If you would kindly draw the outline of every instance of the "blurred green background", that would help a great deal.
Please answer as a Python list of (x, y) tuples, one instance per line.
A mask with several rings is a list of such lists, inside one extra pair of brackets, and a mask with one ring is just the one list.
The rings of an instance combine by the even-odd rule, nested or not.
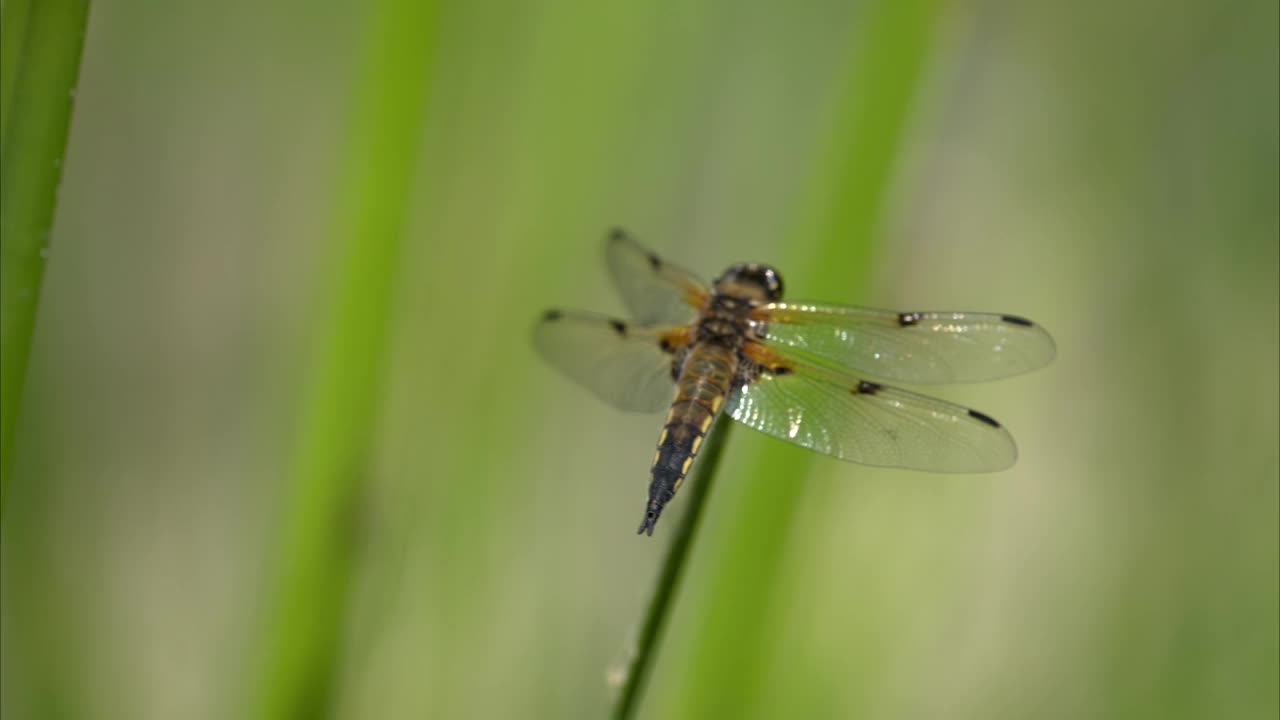
[(733, 435), (640, 715), (649, 718), (1275, 718), (1280, 710), (1280, 180), (1277, 4), (1272, 0), (1136, 2), (682, 2), (200, 3), (94, 2), (3, 522), (0, 709), (5, 718), (411, 718), (601, 718), (614, 697), (609, 680), (637, 626), (680, 499), (653, 539), (635, 537), (660, 418), (620, 415), (540, 364), (527, 339), (534, 317), (551, 305), (621, 312), (600, 261), (604, 229), (623, 224), (663, 255), (710, 277), (735, 261), (770, 261), (783, 271), (790, 297), (913, 309), (993, 310), (1031, 316), (1055, 334), (1060, 356), (1047, 370), (999, 383), (936, 390), (999, 417), (1020, 442), (1017, 467), (991, 476), (940, 476), (843, 465), (740, 428)]

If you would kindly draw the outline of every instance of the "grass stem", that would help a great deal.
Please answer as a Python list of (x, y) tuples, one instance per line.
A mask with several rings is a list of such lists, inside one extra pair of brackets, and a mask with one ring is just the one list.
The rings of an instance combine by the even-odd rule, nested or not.
[(13, 461), (13, 445), (33, 333), (46, 252), (52, 227), (88, 15), (88, 0), (12, 0), (0, 6), (0, 254), (0, 515)]
[(634, 717), (637, 711), (640, 697), (656, 660), (658, 641), (671, 613), (674, 595), (680, 584), (712, 485), (725, 440), (732, 423), (724, 415), (720, 415), (712, 428), (688, 486), (685, 511), (678, 524), (659, 573), (643, 622), (635, 650), (628, 667), (614, 709), (613, 717), (619, 720), (627, 720)]
[(341, 656), (340, 640), (356, 553), (352, 549), (364, 477), (371, 451), (381, 394), (402, 236), (418, 165), (436, 37), (436, 3), (409, 0), (383, 0), (365, 5), (367, 16), (348, 129), (332, 212), (332, 261), (325, 305), (316, 319), (318, 330), (302, 383), (297, 430), (281, 505), (280, 534), (272, 565), (257, 661), (251, 668), (248, 717), (261, 719), (326, 717), (332, 714)]

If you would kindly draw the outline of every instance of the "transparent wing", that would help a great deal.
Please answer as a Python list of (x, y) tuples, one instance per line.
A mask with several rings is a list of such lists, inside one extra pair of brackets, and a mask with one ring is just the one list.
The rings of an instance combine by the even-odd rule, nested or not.
[(609, 270), (632, 317), (643, 326), (688, 324), (707, 299), (708, 291), (704, 283), (691, 273), (664, 261), (639, 243), (623, 230), (615, 229), (609, 235), (606, 246), (606, 259)]
[(775, 303), (756, 309), (754, 317), (765, 322), (764, 343), (770, 347), (799, 349), (872, 376), (900, 382), (924, 384), (978, 382), (1020, 374), (1047, 365), (1056, 355), (1055, 343), (1043, 328), (1019, 316), (985, 313), (947, 312), (898, 312), (855, 307), (801, 303)]
[(670, 406), (674, 390), (672, 372), (673, 352), (687, 342), (688, 328), (671, 327), (663, 329), (643, 328), (615, 319), (593, 314), (553, 310), (547, 312), (534, 328), (533, 345), (543, 358), (565, 376), (581, 385), (609, 404), (626, 411), (639, 412), (655, 412)]
[(742, 387), (729, 399), (728, 412), (736, 420), (759, 431), (818, 452), (861, 464), (954, 473), (998, 471), (1012, 466), (1018, 453), (1009, 432), (988, 416), (955, 404), (858, 379), (831, 367), (807, 363), (796, 354), (785, 357), (766, 351), (756, 354), (773, 368)]

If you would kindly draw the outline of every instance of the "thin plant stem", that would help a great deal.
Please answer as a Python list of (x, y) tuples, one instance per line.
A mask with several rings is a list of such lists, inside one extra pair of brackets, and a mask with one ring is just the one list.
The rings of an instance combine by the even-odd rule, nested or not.
[(436, 4), (414, 0), (382, 0), (368, 4), (346, 141), (333, 204), (330, 277), (317, 322), (318, 330), (302, 381), (297, 433), (285, 480), (279, 532), (266, 595), (260, 646), (250, 670), (247, 717), (261, 719), (326, 717), (332, 713), (333, 689), (341, 655), (340, 638), (356, 556), (352, 550), (363, 478), (371, 450), (383, 380), (401, 241), (417, 168), (436, 38)]
[(658, 642), (673, 608), (673, 599), (681, 581), (713, 482), (723, 447), (732, 423), (722, 414), (716, 419), (691, 479), (687, 484), (686, 509), (678, 524), (659, 573), (643, 622), (634, 653), (627, 668), (612, 716), (618, 720), (626, 720), (635, 716), (646, 683), (656, 661)]
[(0, 5), (0, 175), (0, 515), (13, 461), (14, 440), (34, 327), (45, 260), (56, 205), (88, 15), (88, 0), (13, 0)]
[[(797, 262), (785, 273), (795, 294), (847, 302), (861, 302), (876, 259), (878, 243), (887, 212), (886, 197), (909, 137), (916, 100), (927, 78), (928, 66), (948, 3), (939, 0), (904, 0), (864, 4), (848, 59), (842, 96), (831, 115), (832, 121), (818, 157), (807, 204), (789, 238), (795, 248), (810, 248), (807, 262)], [(690, 650), (663, 710), (670, 715), (738, 717), (749, 715), (767, 678), (775, 630), (767, 620), (787, 591), (780, 577), (784, 572), (788, 536), (805, 494), (775, 478), (804, 478), (819, 456), (797, 452), (781, 443), (766, 443), (749, 464), (752, 470), (742, 476), (742, 500), (723, 528), (725, 551), (709, 569), (693, 615)]]

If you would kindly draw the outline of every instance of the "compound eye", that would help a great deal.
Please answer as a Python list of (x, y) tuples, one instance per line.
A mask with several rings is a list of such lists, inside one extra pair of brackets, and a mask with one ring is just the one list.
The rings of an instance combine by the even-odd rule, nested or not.
[(777, 300), (782, 296), (783, 290), (783, 284), (780, 275), (771, 268), (766, 271), (766, 285), (769, 296), (771, 300)]

